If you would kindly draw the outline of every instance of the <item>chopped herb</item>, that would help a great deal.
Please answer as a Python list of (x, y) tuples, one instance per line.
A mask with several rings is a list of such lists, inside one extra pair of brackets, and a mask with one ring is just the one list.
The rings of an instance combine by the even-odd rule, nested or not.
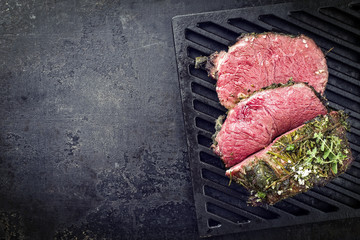
[(290, 144), (286, 147), (286, 151), (293, 151), (295, 147), (295, 145), (294, 144)]
[(220, 115), (216, 121), (215, 124), (215, 128), (216, 132), (212, 135), (213, 145), (214, 146), (218, 145), (217, 144), (216, 140), (215, 140), (218, 133), (220, 131), (224, 121), (225, 117), (225, 115)]
[(331, 168), (333, 173), (336, 174), (337, 174), (337, 163), (335, 162), (333, 162)]
[(197, 69), (201, 68), (205, 65), (208, 60), (208, 57), (204, 56), (199, 56), (201, 57), (196, 57), (195, 62), (195, 68)]
[(257, 197), (261, 199), (264, 199), (266, 197), (266, 193), (264, 192), (260, 192), (260, 191), (256, 193)]
[(334, 47), (330, 48), (325, 54), (326, 57), (327, 55), (327, 54), (331, 52), (334, 48)]
[(231, 176), (229, 176), (230, 180), (228, 184), (228, 186), (230, 186), (232, 182), (232, 173), (231, 170), (229, 175)]

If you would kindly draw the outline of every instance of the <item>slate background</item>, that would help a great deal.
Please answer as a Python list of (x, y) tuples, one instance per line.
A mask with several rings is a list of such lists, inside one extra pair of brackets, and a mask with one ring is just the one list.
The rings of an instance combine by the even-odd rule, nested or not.
[[(154, 0), (150, 1), (112, 1), (102, 0), (60, 1), (50, 0), (44, 1), (26, 0), (10, 1), (2, 0), (0, 4), (0, 239), (198, 239), (189, 168), (182, 116), (171, 24), (171, 18), (177, 15), (286, 2), (281, 0), (197, 1)], [(340, 239), (360, 239), (359, 219), (346, 220), (223, 236), (213, 239)]]

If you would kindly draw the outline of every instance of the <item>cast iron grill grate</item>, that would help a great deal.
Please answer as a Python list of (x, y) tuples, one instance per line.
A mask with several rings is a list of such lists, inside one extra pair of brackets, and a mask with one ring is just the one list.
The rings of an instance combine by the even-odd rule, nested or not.
[[(360, 3), (344, 1), (340, 4), (336, 1), (309, 2), (306, 5), (294, 3), (189, 15), (174, 17), (173, 28), (185, 127), (188, 146), (199, 232), (201, 237), (268, 228), (354, 217), (360, 217), (360, 60)], [(349, 121), (352, 127), (348, 135), (355, 161), (347, 172), (323, 187), (314, 189), (271, 206), (254, 208), (246, 205), (247, 191), (237, 184), (228, 185), (229, 181), (225, 176), (225, 170), (221, 161), (209, 148), (212, 142), (211, 137), (214, 132), (215, 121), (219, 115), (223, 115), (226, 111), (219, 103), (215, 89), (216, 81), (207, 76), (205, 71), (194, 68), (194, 60), (197, 56), (208, 55), (215, 51), (225, 50), (236, 41), (237, 37), (242, 33), (272, 31), (293, 34), (304, 34), (312, 38), (326, 54), (329, 70), (329, 80), (325, 93), (331, 108), (345, 110), (349, 115)]]

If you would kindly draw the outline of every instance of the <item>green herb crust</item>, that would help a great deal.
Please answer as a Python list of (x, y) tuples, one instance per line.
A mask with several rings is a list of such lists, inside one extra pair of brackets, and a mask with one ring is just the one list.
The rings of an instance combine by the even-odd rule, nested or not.
[(280, 138), (265, 152), (244, 165), (240, 171), (230, 173), (230, 179), (246, 187), (250, 192), (249, 203), (254, 206), (260, 205), (265, 203), (269, 204), (273, 204), (281, 200), (295, 195), (301, 192), (304, 192), (313, 187), (323, 185), (346, 170), (352, 161), (351, 151), (346, 136), (346, 130), (348, 126), (346, 122), (346, 115), (340, 111), (338, 112), (332, 112), (325, 116), (320, 116), (310, 121), (301, 127), (284, 135)]
[(215, 139), (220, 130), (221, 130), (224, 120), (227, 117), (224, 115), (220, 115), (217, 119), (215, 123), (215, 132), (212, 136), (212, 139), (213, 143), (212, 147), (214, 147), (218, 144)]

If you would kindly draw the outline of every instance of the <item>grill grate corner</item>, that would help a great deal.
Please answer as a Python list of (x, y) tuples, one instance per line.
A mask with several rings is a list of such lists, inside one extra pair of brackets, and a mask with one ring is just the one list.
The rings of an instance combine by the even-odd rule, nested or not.
[[(199, 233), (203, 237), (246, 231), (355, 217), (360, 217), (360, 69), (360, 26), (356, 23), (360, 21), (360, 6), (357, 2), (329, 0), (325, 1), (302, 3), (291, 3), (180, 16), (173, 17), (173, 30), (178, 69), (184, 120), (188, 147)], [(216, 81), (207, 76), (205, 71), (194, 68), (194, 60), (197, 56), (208, 55), (215, 51), (226, 50), (242, 33), (271, 31), (295, 34), (303, 33), (314, 39), (324, 52), (333, 49), (326, 54), (329, 70), (329, 80), (325, 93), (331, 107), (337, 110), (341, 109), (348, 113), (351, 127), (348, 137), (355, 160), (351, 167), (346, 173), (335, 179), (324, 187), (314, 189), (271, 206), (254, 208), (246, 205), (247, 191), (239, 185), (234, 184), (228, 185), (229, 180), (224, 176), (225, 168), (219, 158), (209, 149), (216, 119), (227, 111), (219, 103), (215, 89)]]

